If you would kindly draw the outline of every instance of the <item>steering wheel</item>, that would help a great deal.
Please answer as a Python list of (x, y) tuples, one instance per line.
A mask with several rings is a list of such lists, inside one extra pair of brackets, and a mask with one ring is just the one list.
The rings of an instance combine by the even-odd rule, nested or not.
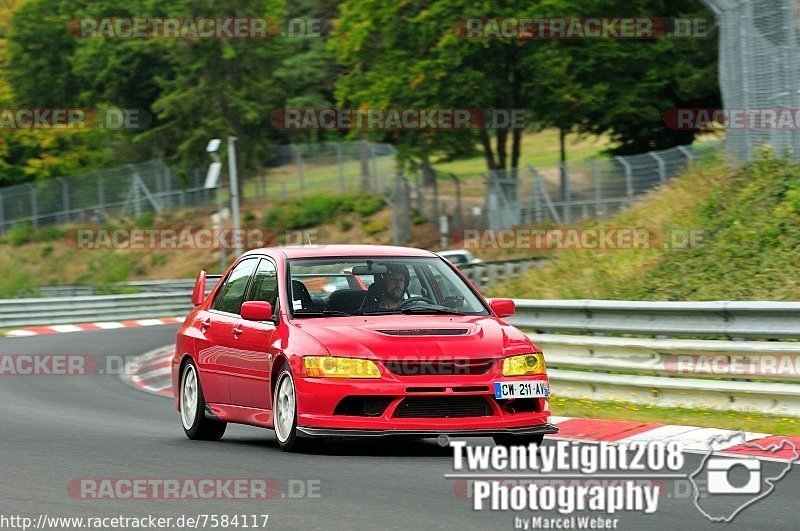
[(435, 304), (432, 300), (426, 297), (420, 296), (414, 296), (404, 301), (397, 306), (394, 310), (403, 310), (410, 307), (417, 302), (425, 302), (431, 304)]

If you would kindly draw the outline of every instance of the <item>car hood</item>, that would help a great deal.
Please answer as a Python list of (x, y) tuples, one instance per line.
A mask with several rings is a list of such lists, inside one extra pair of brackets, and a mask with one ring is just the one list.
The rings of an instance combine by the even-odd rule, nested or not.
[(492, 358), (530, 352), (532, 348), (538, 351), (527, 336), (514, 327), (491, 316), (451, 316), (429, 315), (420, 316), (391, 315), (387, 316), (311, 318), (293, 320), (292, 324), (321, 343), (331, 355), (387, 360), (400, 358), (427, 359), (471, 359)]

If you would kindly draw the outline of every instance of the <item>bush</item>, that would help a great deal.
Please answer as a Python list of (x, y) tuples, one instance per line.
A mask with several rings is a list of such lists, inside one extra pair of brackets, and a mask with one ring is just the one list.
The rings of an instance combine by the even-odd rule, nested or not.
[(46, 226), (38, 230), (37, 230), (33, 236), (33, 240), (39, 242), (47, 242), (54, 241), (63, 240), (65, 235), (64, 231), (56, 226)]
[(389, 228), (388, 222), (381, 220), (372, 220), (364, 223), (362, 227), (364, 231), (367, 235), (373, 235), (387, 231)]
[(353, 227), (353, 222), (346, 218), (341, 218), (339, 222), (339, 226), (342, 231), (346, 232), (350, 231)]
[(22, 245), (30, 243), (33, 241), (34, 233), (35, 232), (32, 226), (29, 222), (24, 222), (13, 226), (9, 229), (6, 235), (9, 242), (14, 246), (18, 247)]

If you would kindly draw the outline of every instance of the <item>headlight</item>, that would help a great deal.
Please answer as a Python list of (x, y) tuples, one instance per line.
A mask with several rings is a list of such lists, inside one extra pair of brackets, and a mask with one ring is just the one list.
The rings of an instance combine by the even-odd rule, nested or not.
[(523, 376), (531, 374), (544, 374), (546, 371), (544, 357), (542, 353), (532, 353), (523, 355), (510, 357), (503, 360), (503, 376)]
[(381, 378), (380, 372), (376, 364), (371, 360), (337, 357), (325, 357), (309, 356), (303, 358), (304, 367), (306, 376), (313, 377), (338, 378)]

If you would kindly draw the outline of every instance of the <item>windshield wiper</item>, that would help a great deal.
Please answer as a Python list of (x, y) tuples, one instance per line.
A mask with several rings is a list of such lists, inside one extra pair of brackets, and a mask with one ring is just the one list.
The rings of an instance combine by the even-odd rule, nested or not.
[(321, 310), (319, 311), (295, 311), (294, 314), (295, 317), (316, 317), (339, 316), (352, 316), (356, 314), (346, 312), (331, 310)]
[(433, 313), (436, 314), (459, 315), (466, 315), (465, 313), (443, 307), (413, 307), (400, 310), (401, 313), (406, 314), (429, 314)]

